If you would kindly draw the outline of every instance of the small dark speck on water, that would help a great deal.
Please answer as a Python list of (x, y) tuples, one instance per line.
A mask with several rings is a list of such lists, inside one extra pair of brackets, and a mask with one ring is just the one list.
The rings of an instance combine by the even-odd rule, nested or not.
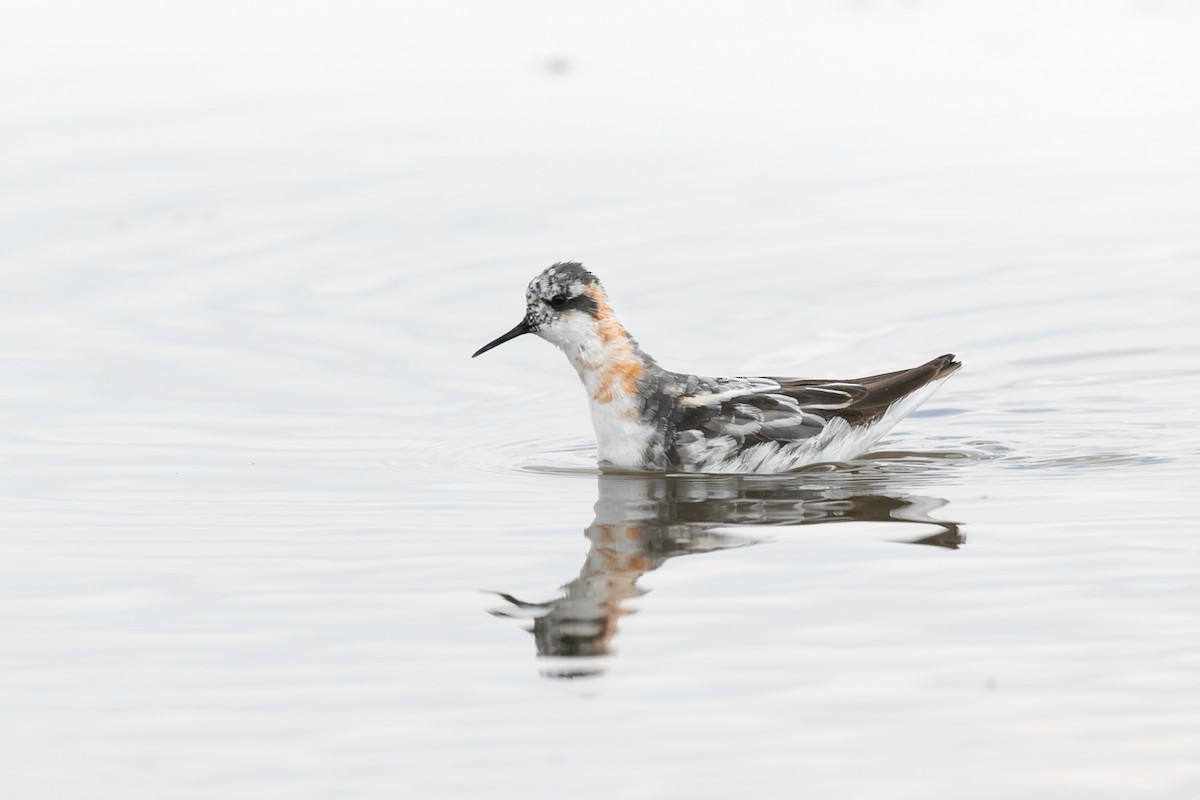
[(542, 63), (542, 69), (547, 73), (554, 76), (564, 76), (570, 73), (573, 69), (573, 65), (570, 59), (564, 56), (554, 56), (545, 59)]

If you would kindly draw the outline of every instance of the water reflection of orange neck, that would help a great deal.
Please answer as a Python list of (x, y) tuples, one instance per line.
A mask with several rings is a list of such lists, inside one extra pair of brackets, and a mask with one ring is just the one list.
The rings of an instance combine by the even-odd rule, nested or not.
[(604, 620), (603, 631), (596, 639), (596, 654), (610, 654), (610, 640), (616, 635), (618, 618), (634, 612), (621, 606), (624, 602), (645, 593), (635, 584), (641, 576), (656, 566), (645, 554), (641, 546), (645, 530), (639, 525), (598, 524), (590, 527), (586, 533), (593, 543), (579, 578), (589, 598), (595, 603)]

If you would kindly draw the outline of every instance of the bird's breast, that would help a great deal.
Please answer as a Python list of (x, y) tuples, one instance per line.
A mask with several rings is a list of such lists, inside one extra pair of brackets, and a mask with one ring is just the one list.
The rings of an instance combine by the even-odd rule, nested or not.
[(580, 374), (589, 397), (589, 407), (601, 462), (617, 468), (637, 470), (645, 467), (646, 453), (655, 433), (655, 427), (644, 418), (638, 382), (646, 369), (639, 359), (610, 359)]

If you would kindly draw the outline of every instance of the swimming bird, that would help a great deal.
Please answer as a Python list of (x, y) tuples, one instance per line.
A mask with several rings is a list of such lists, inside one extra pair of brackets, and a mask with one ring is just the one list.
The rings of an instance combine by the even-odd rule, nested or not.
[(848, 461), (864, 452), (934, 392), (961, 365), (951, 353), (913, 368), (851, 380), (824, 380), (771, 377), (708, 377), (667, 371), (643, 350), (616, 318), (600, 281), (578, 262), (557, 262), (543, 271), (527, 286), (525, 315), (514, 328), (473, 353), (473, 358), (523, 334), (533, 333), (562, 349), (587, 391), (601, 467), (614, 470), (719, 473), (778, 473), (815, 463)]

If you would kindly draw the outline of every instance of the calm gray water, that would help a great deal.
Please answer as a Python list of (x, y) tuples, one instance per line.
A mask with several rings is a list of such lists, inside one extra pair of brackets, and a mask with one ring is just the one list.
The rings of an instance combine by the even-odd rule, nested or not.
[[(0, 478), (0, 796), (16, 798), (731, 798), (1196, 798), (1200, 788), (1200, 135), (1200, 8), (1195, 3), (706, 5), (566, 6), (556, 3), (350, 6), (206, 4), (203, 11), (121, 2), (12, 5), (0, 44)], [(707, 373), (847, 377), (904, 367), (953, 350), (966, 368), (860, 463), (775, 477), (599, 476), (584, 398), (563, 356), (529, 336), (472, 362), (468, 355), (519, 319), (525, 283), (552, 260), (581, 259), (601, 276), (625, 325), (669, 368)]]

